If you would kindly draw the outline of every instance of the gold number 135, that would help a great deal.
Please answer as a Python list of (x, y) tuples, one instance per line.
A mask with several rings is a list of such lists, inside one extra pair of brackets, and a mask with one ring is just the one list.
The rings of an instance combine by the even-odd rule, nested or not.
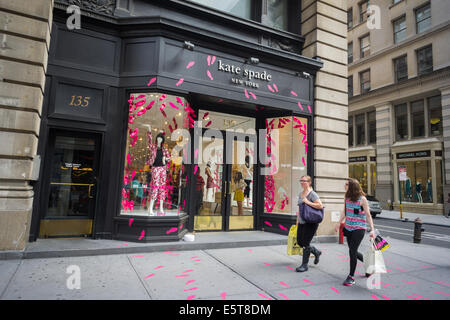
[(75, 106), (88, 107), (89, 103), (89, 101), (91, 97), (75, 96), (76, 95), (72, 96), (72, 99), (69, 105), (71, 106)]

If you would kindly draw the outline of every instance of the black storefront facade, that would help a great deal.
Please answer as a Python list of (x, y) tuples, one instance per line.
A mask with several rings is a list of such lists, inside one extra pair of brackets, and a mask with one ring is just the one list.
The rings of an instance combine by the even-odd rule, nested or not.
[[(300, 56), (304, 38), (296, 34), (271, 28), (210, 9), (181, 1), (128, 1), (124, 8), (119, 0), (110, 11), (92, 7), (82, 8), (81, 30), (68, 30), (67, 25), (66, 1), (56, 1), (38, 151), (42, 159), (39, 181), (34, 185), (35, 197), (30, 235), (30, 242), (39, 238), (81, 236), (142, 242), (180, 240), (187, 232), (203, 231), (262, 230), (284, 234), (295, 221), (295, 196), (299, 189), (298, 178), (305, 173), (313, 176), (313, 145), (314, 87), (315, 73), (322, 67), (322, 62)], [(258, 154), (270, 146), (277, 147), (279, 159), (272, 158), (270, 150), (264, 154), (276, 162), (277, 168), (272, 172)], [(213, 158), (198, 162), (210, 143), (214, 143)], [(247, 161), (238, 164), (224, 160), (236, 158), (241, 149), (245, 150), (241, 154)], [(277, 141), (271, 142), (269, 133), (277, 129)], [(185, 147), (177, 154), (173, 151), (181, 140)], [(161, 158), (160, 146), (171, 155)], [(164, 142), (159, 146), (158, 134), (164, 135)], [(154, 170), (160, 160), (162, 170)], [(217, 133), (212, 138), (210, 129)]]

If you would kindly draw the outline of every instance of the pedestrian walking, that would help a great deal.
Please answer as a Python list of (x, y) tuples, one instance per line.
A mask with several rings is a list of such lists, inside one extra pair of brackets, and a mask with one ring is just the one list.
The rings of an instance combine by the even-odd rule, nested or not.
[(298, 206), (299, 204), (299, 212), (297, 216), (297, 243), (303, 248), (302, 263), (296, 270), (298, 272), (304, 272), (308, 270), (308, 264), (311, 252), (315, 257), (314, 264), (319, 264), (319, 258), (322, 252), (310, 244), (318, 228), (319, 223), (308, 223), (302, 218), (301, 209), (301, 204), (304, 203), (316, 209), (323, 209), (323, 205), (319, 197), (312, 187), (312, 180), (310, 176), (302, 176), (300, 181), (303, 191), (299, 195)]
[(350, 273), (342, 285), (350, 286), (355, 284), (354, 275), (356, 268), (357, 260), (363, 261), (363, 256), (358, 250), (367, 229), (367, 222), (369, 223), (370, 229), (370, 237), (375, 239), (374, 226), (369, 207), (368, 202), (358, 180), (349, 178), (345, 184), (345, 207), (341, 214), (340, 220), (335, 229), (338, 233), (340, 224), (345, 222), (343, 233), (346, 238), (349, 247), (350, 265)]

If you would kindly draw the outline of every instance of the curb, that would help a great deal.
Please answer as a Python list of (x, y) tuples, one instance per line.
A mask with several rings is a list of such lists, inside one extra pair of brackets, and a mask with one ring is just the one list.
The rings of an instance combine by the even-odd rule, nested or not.
[[(0, 260), (44, 259), (49, 258), (75, 257), (90, 256), (125, 254), (148, 253), (170, 251), (199, 250), (220, 249), (249, 247), (283, 245), (287, 245), (287, 237), (284, 239), (262, 240), (250, 240), (234, 242), (215, 242), (205, 243), (186, 242), (182, 241), (173, 243), (154, 243), (148, 246), (133, 246), (117, 248), (118, 247), (85, 249), (77, 249), (30, 251), (10, 251), (0, 252)], [(337, 243), (337, 236), (315, 236), (311, 243)]]
[[(383, 217), (378, 217), (378, 216), (373, 220), (375, 221), (376, 219), (393, 220), (401, 222), (409, 222), (414, 223), (414, 220), (409, 220), (409, 219), (406, 221), (399, 218)], [(450, 228), (450, 225), (440, 224), (428, 222), (423, 222), (424, 225), (431, 225), (435, 226), (444, 227)]]
[(12, 251), (0, 252), (0, 260), (42, 259), (47, 258), (77, 257), (122, 254), (150, 253), (155, 252), (173, 251), (196, 250), (235, 248), (255, 246), (287, 245), (287, 236), (286, 239), (272, 240), (259, 240), (253, 241), (251, 240), (239, 242), (227, 242), (205, 243), (178, 242), (173, 244), (161, 243), (160, 245), (127, 247), (119, 248), (115, 247), (109, 248), (79, 249), (51, 250), (45, 251)]

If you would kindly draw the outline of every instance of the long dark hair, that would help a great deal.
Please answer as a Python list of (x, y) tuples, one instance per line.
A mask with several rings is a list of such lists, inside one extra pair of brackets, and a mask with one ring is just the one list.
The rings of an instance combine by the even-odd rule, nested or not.
[(240, 171), (236, 172), (235, 180), (234, 178), (235, 183), (238, 183), (242, 178), (243, 180), (243, 176), (241, 172)]
[(362, 189), (358, 180), (349, 177), (348, 182), (348, 188), (346, 193), (345, 194), (345, 198), (353, 202), (356, 202), (361, 196), (365, 196), (365, 194)]

